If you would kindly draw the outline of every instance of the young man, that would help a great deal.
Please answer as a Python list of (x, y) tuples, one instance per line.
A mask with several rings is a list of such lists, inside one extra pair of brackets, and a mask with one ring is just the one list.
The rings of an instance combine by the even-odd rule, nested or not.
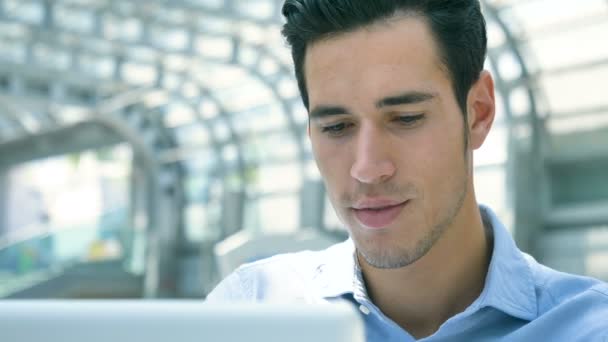
[(490, 209), (477, 205), (473, 185), (473, 151), (482, 145), (496, 115), (492, 75), (483, 70), (486, 48), (485, 24), (478, 0), (371, 0), (287, 0), (282, 10), (287, 20), (283, 32), (291, 46), (299, 87), (309, 114), (309, 134), (316, 161), (336, 212), (349, 230), (350, 240), (323, 251), (282, 255), (240, 267), (208, 296), (208, 301), (328, 301), (345, 299), (360, 307), (364, 319), (368, 341), (410, 341), (426, 337), (425, 341), (475, 341), (501, 339), (519, 341), (608, 341), (608, 286), (597, 280), (560, 273), (542, 266), (516, 248), (512, 238)]

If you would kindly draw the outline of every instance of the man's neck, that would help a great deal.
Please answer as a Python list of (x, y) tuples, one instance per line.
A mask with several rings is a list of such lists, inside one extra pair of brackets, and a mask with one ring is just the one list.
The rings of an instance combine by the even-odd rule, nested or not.
[(378, 269), (367, 264), (363, 258), (358, 256), (369, 297), (384, 313), (416, 338), (428, 336), (436, 332), (447, 319), (465, 310), (482, 292), (491, 255), (491, 247), (476, 203), (474, 208), (463, 206), (453, 225), (447, 228), (443, 235), (426, 255), (411, 265), (398, 269)]

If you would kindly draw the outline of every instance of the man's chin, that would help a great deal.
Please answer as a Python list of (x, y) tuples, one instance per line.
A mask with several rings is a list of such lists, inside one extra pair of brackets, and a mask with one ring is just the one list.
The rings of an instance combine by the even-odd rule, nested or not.
[(354, 239), (360, 261), (362, 261), (375, 268), (382, 269), (390, 269), (401, 268), (411, 264), (411, 255), (407, 251), (392, 245), (391, 247), (391, 241), (378, 241), (378, 239), (373, 239), (373, 241), (358, 241)]
[(372, 267), (379, 269), (396, 269), (405, 267), (411, 264), (410, 260), (406, 257), (403, 256), (391, 255), (384, 253), (370, 253), (360, 252), (359, 255), (361, 255), (365, 263)]

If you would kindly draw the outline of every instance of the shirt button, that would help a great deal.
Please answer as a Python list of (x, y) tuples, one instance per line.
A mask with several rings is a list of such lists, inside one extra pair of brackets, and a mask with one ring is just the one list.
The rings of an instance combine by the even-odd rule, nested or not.
[(359, 309), (363, 314), (368, 315), (370, 314), (370, 310), (367, 306), (363, 305), (361, 305), (360, 304)]

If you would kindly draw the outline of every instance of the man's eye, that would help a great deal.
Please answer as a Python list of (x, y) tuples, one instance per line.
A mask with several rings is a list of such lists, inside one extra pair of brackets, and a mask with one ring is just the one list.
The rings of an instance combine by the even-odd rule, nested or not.
[(350, 126), (347, 125), (349, 124), (343, 123), (340, 123), (336, 124), (322, 127), (322, 132), (335, 135), (339, 135), (341, 133)]
[(398, 116), (396, 119), (399, 123), (407, 126), (416, 124), (418, 122), (422, 119), (424, 118), (424, 114), (418, 114), (420, 115), (416, 115)]

